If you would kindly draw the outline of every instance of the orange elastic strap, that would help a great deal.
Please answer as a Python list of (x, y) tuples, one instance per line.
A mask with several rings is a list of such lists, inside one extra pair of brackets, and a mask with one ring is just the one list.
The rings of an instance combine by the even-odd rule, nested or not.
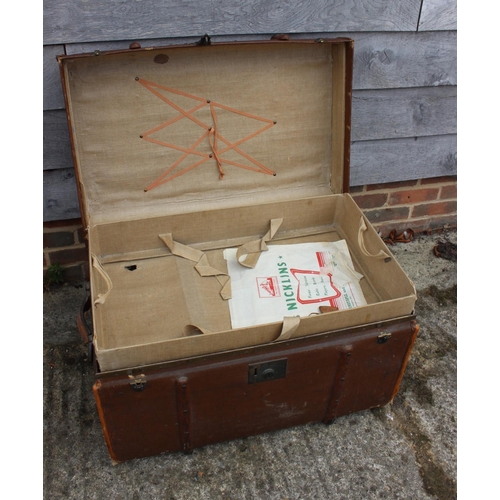
[[(164, 183), (165, 182), (160, 182), (191, 153), (185, 151), (185, 154), (183, 155), (170, 167), (159, 177), (151, 184), (144, 191), (148, 191)], [(204, 159), (180, 171), (172, 176), (167, 180), (171, 180), (177, 177), (201, 164), (209, 159), (209, 155), (205, 155)], [(208, 131), (200, 137), (193, 145), (191, 149), (196, 148), (209, 133)], [(150, 140), (151, 143), (156, 141)]]
[(185, 97), (200, 101), (201, 102), (206, 103), (206, 99), (186, 93), (185, 92), (174, 89), (146, 80), (141, 79), (137, 79), (137, 81), (146, 87), (150, 88), (150, 86), (162, 89), (175, 94), (181, 95)]
[[(137, 79), (141, 84), (166, 103), (181, 113), (176, 117), (144, 133), (141, 137), (150, 142), (186, 153), (144, 190), (148, 191), (162, 184), (170, 181), (207, 161), (210, 156), (195, 150), (207, 135), (209, 135), (209, 142), (220, 173), (220, 180), (225, 175), (222, 166), (222, 162), (252, 171), (274, 175), (275, 173), (236, 147), (263, 132), (275, 124), (272, 120), (260, 117), (217, 103), (213, 103), (202, 98), (145, 80)], [(215, 106), (240, 115), (268, 123), (265, 127), (233, 143), (229, 142), (217, 132), (217, 119), (215, 111)], [(186, 117), (207, 131), (190, 148), (186, 148), (148, 137), (150, 135)], [(175, 94), (203, 102), (186, 112), (152, 87), (159, 88)], [(210, 128), (191, 114), (201, 109), (209, 103), (214, 125)], [(185, 159), (189, 154), (200, 155), (203, 159), (185, 168), (173, 175), (165, 179), (167, 175)], [(258, 167), (257, 168), (221, 158), (220, 155), (232, 149)], [(217, 138), (225, 143), (227, 147), (221, 150), (217, 150)], [(210, 140), (213, 135), (213, 141)]]
[[(150, 130), (142, 135), (142, 138), (146, 138), (147, 136), (160, 130), (181, 120), (185, 116), (180, 115), (160, 125), (155, 128)], [(206, 104), (201, 104), (193, 108), (186, 113), (190, 114), (193, 113), (203, 108)]]
[(217, 149), (217, 119), (215, 111), (212, 103), (210, 101), (210, 109), (214, 124), (214, 127), (209, 129), (210, 133), (210, 136), (213, 136), (213, 143), (209, 140), (213, 153), (214, 157), (215, 157), (220, 174), (219, 178), (222, 179), (225, 173), (222, 168), (221, 161), (218, 154)]

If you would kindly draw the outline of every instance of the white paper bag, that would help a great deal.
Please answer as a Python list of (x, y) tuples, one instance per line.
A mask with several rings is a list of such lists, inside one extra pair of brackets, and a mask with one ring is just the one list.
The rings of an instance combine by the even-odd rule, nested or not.
[(282, 321), (285, 316), (307, 316), (314, 313), (319, 313), (319, 306), (330, 306), (343, 309), (366, 305), (359, 281), (363, 276), (355, 271), (345, 239), (337, 242), (307, 243), (288, 245), (270, 245), (268, 250), (263, 252), (254, 268), (243, 267), (237, 262), (236, 255), (237, 249), (226, 249), (224, 253), (231, 281), (232, 297), (229, 301), (232, 328), (238, 328)]

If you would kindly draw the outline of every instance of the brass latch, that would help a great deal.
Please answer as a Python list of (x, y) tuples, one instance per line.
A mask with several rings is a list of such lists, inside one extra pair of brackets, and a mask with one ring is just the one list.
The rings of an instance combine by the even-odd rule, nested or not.
[(143, 391), (146, 385), (147, 381), (146, 376), (143, 374), (140, 374), (136, 375), (128, 375), (130, 382), (129, 382), (133, 389), (133, 390), (138, 392)]
[(385, 343), (391, 338), (392, 334), (389, 332), (381, 332), (377, 337), (377, 343), (381, 344)]

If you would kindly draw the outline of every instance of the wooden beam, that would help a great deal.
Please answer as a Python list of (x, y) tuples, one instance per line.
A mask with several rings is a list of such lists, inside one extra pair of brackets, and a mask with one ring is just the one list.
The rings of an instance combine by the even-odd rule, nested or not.
[(419, 31), (443, 30), (457, 30), (457, 0), (422, 0), (422, 8), (418, 28)]
[(74, 170), (72, 167), (67, 169), (51, 170), (44, 171), (43, 180), (43, 218), (44, 222), (48, 221), (74, 219), (80, 217), (79, 205)]
[(449, 86), (443, 87), (424, 87), (404, 89), (362, 90), (354, 91), (352, 105), (352, 137), (353, 141), (395, 138), (433, 136), (431, 135), (457, 134), (457, 88)]
[(44, 170), (72, 168), (73, 164), (66, 114), (64, 110), (54, 110), (52, 111), (44, 111), (43, 116), (43, 166)]
[(354, 52), (355, 56), (353, 89), (366, 89), (399, 88), (451, 85), (457, 85), (457, 33), (452, 31), (443, 32), (413, 33), (389, 33), (351, 34), (354, 41)]
[(121, 40), (157, 38), (167, 35), (171, 37), (214, 35), (243, 34), (308, 33), (327, 31), (416, 31), (421, 0), (345, 0), (341, 2), (333, 2), (329, 0), (290, 0), (286, 3), (263, 0), (244, 2), (237, 0), (226, 0), (222, 2), (210, 2), (195, 0), (181, 2), (172, 0), (143, 0), (139, 2), (124, 2), (120, 0), (74, 0), (70, 2), (59, 0), (45, 0), (43, 12), (44, 44), (61, 44), (86, 42), (100, 40)]
[(354, 142), (351, 147), (351, 172), (350, 185), (354, 186), (392, 182), (425, 178), (453, 175), (457, 175), (457, 135), (452, 135), (425, 137)]
[(61, 45), (43, 46), (43, 109), (46, 110), (64, 108), (64, 99), (60, 77), (59, 66), (56, 60), (56, 56), (64, 54), (64, 46)]

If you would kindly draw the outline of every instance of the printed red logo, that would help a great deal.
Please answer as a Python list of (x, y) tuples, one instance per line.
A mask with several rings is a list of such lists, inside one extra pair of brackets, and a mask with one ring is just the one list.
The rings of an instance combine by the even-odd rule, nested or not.
[(258, 293), (260, 298), (267, 298), (280, 297), (281, 295), (277, 276), (271, 277), (262, 277), (256, 278), (257, 284)]

